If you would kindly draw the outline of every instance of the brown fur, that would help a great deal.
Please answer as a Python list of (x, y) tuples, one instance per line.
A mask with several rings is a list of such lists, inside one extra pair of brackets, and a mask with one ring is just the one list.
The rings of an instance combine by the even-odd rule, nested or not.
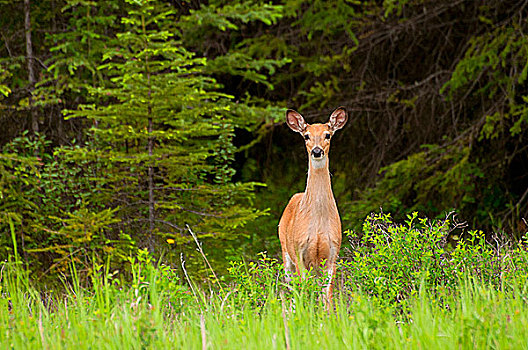
[[(286, 207), (279, 223), (279, 237), (282, 248), (283, 259), (287, 272), (293, 272), (293, 268), (300, 275), (304, 269), (313, 269), (318, 271), (321, 266), (330, 276), (327, 287), (327, 300), (331, 301), (335, 269), (335, 265), (341, 244), (341, 222), (332, 190), (328, 166), (329, 162), (328, 155), (331, 140), (326, 138), (326, 133), (331, 135), (346, 124), (347, 116), (343, 108), (338, 108), (332, 115), (328, 124), (319, 124), (307, 125), (301, 115), (294, 111), (288, 111), (287, 118), (288, 126), (303, 135), (309, 135), (306, 145), (309, 159), (309, 169), (306, 190), (293, 196)], [(312, 157), (312, 150), (317, 147), (321, 148), (324, 155), (322, 161)]]

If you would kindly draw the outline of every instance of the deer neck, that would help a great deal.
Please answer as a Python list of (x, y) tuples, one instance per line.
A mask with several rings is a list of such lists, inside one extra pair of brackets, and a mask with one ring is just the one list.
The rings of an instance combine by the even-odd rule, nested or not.
[(319, 212), (322, 215), (336, 208), (335, 200), (332, 192), (330, 175), (328, 165), (328, 157), (326, 157), (321, 161), (317, 161), (309, 157), (309, 167), (306, 190), (305, 189), (304, 197), (301, 203), (303, 210)]

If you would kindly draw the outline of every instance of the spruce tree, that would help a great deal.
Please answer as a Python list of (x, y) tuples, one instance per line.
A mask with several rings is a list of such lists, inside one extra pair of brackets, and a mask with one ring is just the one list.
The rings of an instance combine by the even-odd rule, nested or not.
[(145, 0), (141, 1), (127, 1), (128, 12), (121, 20), (123, 27), (113, 40), (108, 42), (103, 62), (97, 69), (107, 76), (111, 86), (102, 85), (88, 90), (97, 98), (99, 104), (87, 104), (70, 114), (75, 117), (85, 117), (94, 121), (95, 148), (90, 150), (102, 165), (105, 184), (101, 194), (110, 207), (119, 207), (119, 214), (126, 229), (138, 233), (137, 239), (153, 251), (159, 236), (185, 242), (190, 239), (185, 227), (187, 223), (201, 234), (229, 238), (234, 229), (256, 216), (258, 212), (246, 206), (253, 184), (234, 184), (230, 181), (234, 171), (231, 167), (235, 149), (232, 143), (234, 132), (231, 113), (234, 103), (231, 96), (218, 92), (218, 84), (204, 73), (207, 63), (206, 59), (195, 57), (180, 44), (174, 24), (176, 13), (168, 6), (158, 1)]

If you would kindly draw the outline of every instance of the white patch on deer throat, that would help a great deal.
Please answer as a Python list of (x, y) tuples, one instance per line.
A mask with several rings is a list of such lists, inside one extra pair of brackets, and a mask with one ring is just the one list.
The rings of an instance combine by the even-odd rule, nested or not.
[(312, 168), (317, 169), (324, 168), (326, 165), (327, 157), (325, 156), (320, 157), (322, 158), (316, 158), (312, 156), (311, 157), (311, 162)]

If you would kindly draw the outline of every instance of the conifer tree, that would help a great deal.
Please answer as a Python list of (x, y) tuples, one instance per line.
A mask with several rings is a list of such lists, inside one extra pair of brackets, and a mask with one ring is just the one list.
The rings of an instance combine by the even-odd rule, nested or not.
[(128, 13), (121, 20), (123, 27), (114, 40), (109, 42), (104, 61), (97, 69), (107, 76), (111, 86), (102, 85), (88, 90), (100, 101), (97, 105), (84, 105), (70, 115), (95, 120), (93, 131), (96, 141), (95, 149), (91, 150), (102, 165), (105, 185), (102, 195), (108, 206), (121, 208), (119, 214), (126, 226), (142, 233), (138, 238), (153, 249), (157, 234), (184, 242), (188, 239), (184, 224), (197, 225), (197, 232), (228, 237), (231, 231), (259, 213), (240, 204), (242, 199), (250, 198), (250, 190), (255, 184), (234, 184), (230, 181), (234, 172), (230, 165), (234, 156), (233, 136), (234, 132), (230, 111), (234, 104), (231, 96), (218, 92), (215, 80), (203, 74), (208, 61), (202, 58), (196, 58), (179, 43), (174, 25), (176, 13), (160, 1), (144, 0), (140, 1), (127, 1)]
[[(96, 103), (95, 98), (87, 93), (87, 87), (95, 87), (105, 82), (105, 76), (96, 68), (100, 63), (110, 35), (115, 31), (118, 24), (116, 20), (119, 14), (119, 4), (117, 0), (112, 0), (101, 2), (87, 2), (76, 0), (66, 0), (60, 10), (61, 16), (64, 20), (67, 30), (53, 32), (47, 36), (46, 42), (50, 47), (51, 56), (46, 62), (47, 69), (42, 73), (42, 77), (35, 91), (36, 101), (41, 107), (56, 111), (57, 138), (60, 144), (64, 144), (65, 140), (75, 137), (78, 142), (85, 139), (84, 134), (80, 132), (74, 135), (68, 135), (64, 128), (64, 124), (62, 110), (75, 108), (80, 103)], [(84, 123), (80, 121), (76, 121), (81, 131)]]

